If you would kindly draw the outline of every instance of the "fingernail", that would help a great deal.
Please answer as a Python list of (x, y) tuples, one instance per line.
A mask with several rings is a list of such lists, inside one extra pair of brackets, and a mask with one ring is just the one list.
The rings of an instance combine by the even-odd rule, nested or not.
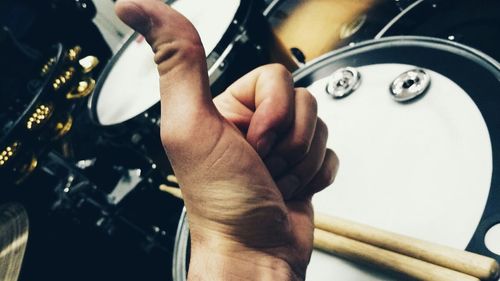
[(257, 151), (260, 156), (263, 157), (267, 155), (271, 149), (275, 142), (277, 137), (276, 133), (272, 132), (268, 132), (258, 141), (257, 146)]
[(288, 175), (280, 179), (277, 183), (277, 185), (281, 192), (283, 196), (284, 200), (286, 200), (290, 199), (295, 192), (300, 186), (300, 180), (297, 176), (293, 175)]
[(288, 164), (283, 158), (275, 156), (272, 156), (265, 160), (265, 163), (271, 175), (275, 176), (280, 174), (284, 172), (288, 165)]

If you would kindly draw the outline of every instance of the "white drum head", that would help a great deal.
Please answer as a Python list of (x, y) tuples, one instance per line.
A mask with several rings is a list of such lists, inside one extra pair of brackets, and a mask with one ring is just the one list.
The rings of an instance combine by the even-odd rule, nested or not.
[[(465, 249), (474, 233), (483, 213), (490, 188), (492, 172), (492, 153), (488, 129), (479, 110), (466, 92), (450, 79), (434, 71), (426, 70), (431, 78), (431, 85), (427, 93), (419, 100), (404, 104), (394, 101), (389, 94), (389, 86), (398, 75), (417, 66), (393, 63), (362, 66), (357, 68), (362, 78), (359, 88), (352, 94), (342, 99), (334, 99), (325, 92), (328, 77), (317, 81), (307, 88), (317, 98), (320, 116), (328, 126), (330, 134), (328, 145), (336, 151), (340, 160), (340, 169), (334, 184), (314, 197), (313, 202), (315, 211), (345, 218), (395, 232), (461, 249)], [(324, 253), (314, 251), (307, 275), (307, 280), (319, 281), (324, 280), (388, 280), (388, 276), (366, 271), (366, 267), (361, 267)]]
[[(160, 101), (159, 80), (152, 50), (145, 40), (138, 37), (121, 49), (116, 58), (111, 61), (111, 68), (97, 96), (96, 113), (99, 122), (103, 125), (111, 125), (121, 123), (143, 112)], [(224, 35), (233, 20), (240, 5), (240, 0), (213, 0), (209, 1), (195, 0), (177, 0), (171, 6), (180, 12), (190, 20), (196, 28), (203, 43), (206, 55), (210, 54), (215, 48)]]

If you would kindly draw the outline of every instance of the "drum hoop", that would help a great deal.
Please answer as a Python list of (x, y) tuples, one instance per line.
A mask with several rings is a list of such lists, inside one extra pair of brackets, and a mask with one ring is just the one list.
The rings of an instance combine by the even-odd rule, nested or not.
[(387, 31), (397, 22), (406, 14), (415, 7), (422, 3), (425, 0), (418, 0), (416, 1), (407, 7), (403, 10), (390, 21), (375, 35), (374, 39), (378, 39), (382, 38)]
[[(437, 15), (442, 15), (442, 13), (446, 13), (451, 9), (458, 8), (459, 10), (463, 8), (461, 1), (455, 1), (435, 0), (429, 1), (421, 0), (417, 0), (413, 3), (412, 3), (394, 17), (386, 24), (379, 31), (374, 38), (377, 39), (387, 36), (392, 36), (406, 34), (401, 32), (402, 28), (412, 30), (421, 26), (426, 26), (428, 21), (421, 22), (412, 20), (412, 18), (421, 17), (421, 15), (431, 13)], [(477, 15), (472, 14), (464, 18), (466, 22), (458, 20), (458, 25), (480, 21), (490, 22), (493, 19), (498, 26), (498, 20), (495, 13), (488, 11), (485, 14)], [(431, 35), (428, 34), (423, 36), (439, 36), (440, 38), (443, 34), (439, 35), (435, 33)], [(451, 25), (445, 25), (449, 28), (453, 26), (457, 26), (456, 22)], [(480, 4), (479, 7), (480, 10), (484, 10)], [(456, 39), (460, 42), (460, 39)], [(433, 21), (432, 19), (429, 23)]]
[[(478, 50), (463, 44), (443, 39), (423, 36), (390, 36), (384, 38), (368, 40), (353, 46), (347, 46), (325, 54), (309, 62), (304, 66), (298, 69), (292, 74), (295, 82), (302, 79), (306, 76), (330, 63), (333, 60), (343, 59), (343, 57), (352, 55), (353, 49), (357, 53), (361, 53), (367, 50), (372, 50), (373, 46), (379, 47), (380, 48), (390, 46), (399, 47), (410, 46), (433, 47), (443, 51), (447, 48), (454, 48), (460, 50), (466, 57), (476, 61), (486, 62), (490, 68), (499, 71), (500, 69), (500, 63), (491, 57)], [(500, 73), (497, 74), (499, 81), (500, 79)]]
[(272, 2), (265, 7), (265, 8), (262, 14), (263, 14), (263, 16), (267, 17), (273, 13), (279, 6), (278, 4), (283, 1), (281, 0), (272, 0)]
[(186, 261), (187, 255), (187, 250), (189, 234), (189, 228), (187, 218), (187, 213), (185, 207), (184, 207), (180, 216), (180, 217), (176, 233), (173, 256), (172, 259), (172, 273), (173, 281), (185, 281), (187, 273)]
[[(101, 127), (113, 127), (130, 121), (140, 116), (141, 114), (135, 116), (122, 122), (113, 124), (105, 125), (100, 122), (97, 112), (97, 105), (101, 91), (109, 75), (117, 62), (128, 48), (131, 43), (135, 41), (140, 34), (138, 32), (134, 32), (121, 46), (117, 52), (107, 63), (97, 80), (94, 92), (89, 97), (87, 105), (88, 114), (92, 123)], [(206, 56), (207, 60), (211, 57), (217, 56), (223, 52), (238, 35), (241, 32), (240, 27), (245, 25), (248, 21), (251, 14), (252, 9), (255, 9), (255, 5), (254, 0), (240, 0), (240, 5), (237, 10), (232, 22), (225, 32), (221, 39), (211, 53)], [(159, 103), (156, 103), (142, 112), (146, 112), (157, 105)], [(208, 65), (208, 69), (212, 66)]]

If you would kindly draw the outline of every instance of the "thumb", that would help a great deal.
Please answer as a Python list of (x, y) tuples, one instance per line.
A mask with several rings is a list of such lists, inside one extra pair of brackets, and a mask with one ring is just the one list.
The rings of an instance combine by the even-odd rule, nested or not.
[[(117, 14), (121, 20), (144, 36), (152, 48), (155, 54), (155, 59), (160, 77), (161, 105), (161, 133), (163, 143), (170, 157), (176, 158), (176, 153), (187, 154), (191, 157), (201, 156), (211, 144), (210, 138), (216, 142), (216, 135), (213, 130), (221, 127), (221, 119), (212, 101), (207, 71), (206, 58), (201, 40), (196, 30), (189, 20), (182, 15), (159, 0), (122, 0), (117, 2), (115, 9)], [(204, 140), (204, 145), (190, 146), (189, 141), (200, 138)]]

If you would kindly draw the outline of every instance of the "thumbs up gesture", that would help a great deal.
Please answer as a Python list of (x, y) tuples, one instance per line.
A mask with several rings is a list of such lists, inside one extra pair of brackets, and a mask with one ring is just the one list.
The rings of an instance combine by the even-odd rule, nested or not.
[(214, 100), (210, 92), (205, 53), (197, 31), (185, 17), (158, 0), (120, 0), (116, 6), (116, 12), (122, 20), (144, 36), (153, 49), (160, 76), (161, 102), (161, 138), (166, 152), (181, 186), (188, 215), (191, 234), (191, 257), (188, 280), (303, 280), (312, 249), (313, 231), (311, 196), (332, 183), (338, 167), (338, 159), (332, 150), (326, 148), (327, 126), (318, 118), (316, 101), (306, 89), (294, 88), (291, 74), (281, 65), (269, 65), (258, 68), (238, 80)]

